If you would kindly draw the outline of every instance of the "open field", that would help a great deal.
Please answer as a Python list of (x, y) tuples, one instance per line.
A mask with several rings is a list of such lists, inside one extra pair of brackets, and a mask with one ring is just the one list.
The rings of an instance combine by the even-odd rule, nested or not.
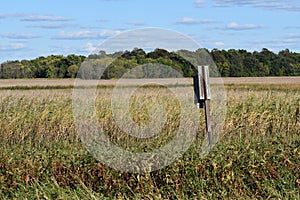
[[(120, 172), (104, 165), (98, 161), (86, 150), (77, 133), (72, 111), (72, 88), (68, 87), (73, 84), (75, 80), (0, 80), (0, 142), (0, 199), (158, 199), (300, 199), (300, 77), (282, 78), (232, 78), (224, 79), (225, 87), (227, 91), (227, 113), (224, 126), (219, 139), (212, 152), (203, 158), (199, 157), (200, 147), (204, 135), (200, 133), (186, 152), (172, 164), (160, 170), (143, 174)], [(149, 152), (168, 142), (178, 127), (180, 114), (179, 105), (174, 96), (167, 92), (165, 88), (144, 88), (147, 94), (146, 99), (139, 93), (135, 93), (131, 101), (131, 117), (139, 123), (143, 124), (150, 120), (148, 112), (153, 102), (158, 102), (165, 107), (167, 114), (167, 122), (163, 128), (161, 137), (140, 142), (124, 136), (115, 123), (110, 109), (112, 88), (99, 86), (96, 109), (101, 111), (98, 116), (99, 123), (105, 127), (112, 142), (134, 151), (142, 151)], [(204, 130), (204, 116), (200, 110), (200, 121), (199, 130)], [(28, 86), (33, 88), (13, 90), (8, 90), (8, 87)], [(113, 85), (115, 80), (102, 82), (105, 85)], [(192, 89), (191, 85), (182, 86), (183, 91)], [(148, 107), (141, 109), (143, 102), (147, 102)], [(166, 85), (173, 84), (172, 80), (166, 80)], [(56, 89), (48, 86), (67, 86)], [(137, 83), (133, 81), (128, 85)]]
[[(20, 86), (21, 87), (29, 87), (48, 86), (52, 87), (57, 86), (61, 86), (65, 87), (74, 85), (75, 79), (0, 79), (0, 88), (16, 87)], [(224, 84), (300, 84), (300, 77), (238, 77), (236, 78), (222, 78)], [(162, 81), (165, 85), (180, 84), (187, 81), (192, 85), (192, 79), (190, 78), (184, 79), (186, 78), (180, 79), (181, 78), (173, 79), (167, 79), (167, 78)], [(142, 79), (128, 79), (126, 82), (127, 85), (137, 85), (145, 81)], [(116, 84), (117, 80), (102, 80), (96, 83), (102, 85), (112, 85)], [(213, 83), (220, 79), (211, 78), (211, 82)], [(95, 84), (95, 81), (91, 80), (86, 82), (91, 84)], [(152, 79), (154, 83), (156, 79)]]

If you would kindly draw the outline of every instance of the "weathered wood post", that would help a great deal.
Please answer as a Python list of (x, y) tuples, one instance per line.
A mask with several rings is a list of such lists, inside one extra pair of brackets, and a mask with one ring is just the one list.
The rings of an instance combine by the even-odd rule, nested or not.
[(198, 108), (204, 108), (205, 110), (206, 130), (206, 131), (208, 135), (208, 140), (210, 148), (211, 151), (212, 147), (212, 132), (211, 127), (210, 108), (210, 102), (211, 96), (209, 78), (209, 67), (207, 66), (197, 66), (198, 74), (193, 77), (194, 87), (194, 91), (195, 95), (194, 97), (194, 101)]

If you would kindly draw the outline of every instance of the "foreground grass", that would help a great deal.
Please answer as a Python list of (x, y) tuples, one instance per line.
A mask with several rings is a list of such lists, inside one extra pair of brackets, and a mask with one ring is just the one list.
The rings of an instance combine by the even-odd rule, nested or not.
[[(225, 199), (231, 198), (248, 199), (300, 199), (300, 193), (300, 87), (294, 87), (290, 90), (289, 85), (283, 86), (260, 86), (257, 91), (254, 86), (241, 85), (241, 86), (228, 85), (228, 111), (225, 126), (218, 143), (210, 154), (203, 158), (199, 158), (199, 147), (201, 143), (201, 137), (197, 138), (187, 152), (173, 163), (165, 168), (151, 173), (141, 174), (122, 173), (107, 167), (96, 160), (87, 152), (76, 134), (72, 111), (72, 101), (69, 94), (49, 95), (42, 96), (38, 95), (3, 95), (0, 99), (0, 138), (1, 142), (0, 159), (0, 199), (147, 199), (214, 199), (218, 198)], [(113, 140), (118, 131), (114, 124), (109, 111), (109, 98), (110, 88), (100, 88), (101, 94), (98, 105), (106, 114), (99, 117), (100, 123), (108, 124), (107, 129), (111, 131)], [(132, 117), (147, 120), (147, 114), (134, 111)], [(176, 126), (176, 118), (171, 117), (172, 121), (166, 129), (170, 130)], [(145, 88), (155, 95), (160, 88)], [(172, 102), (175, 107), (177, 102)]]

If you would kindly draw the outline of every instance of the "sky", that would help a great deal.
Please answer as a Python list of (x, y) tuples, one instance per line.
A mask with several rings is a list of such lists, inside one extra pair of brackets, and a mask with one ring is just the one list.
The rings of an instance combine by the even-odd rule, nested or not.
[(294, 52), (300, 52), (300, 0), (267, 0), (263, 1), (257, 0), (84, 0), (51, 0), (46, 1), (36, 0), (11, 0), (2, 2), (0, 8), (0, 62), (11, 60), (33, 59), (40, 56), (77, 54), (78, 55), (88, 55), (98, 50), (97, 46), (110, 38), (127, 31), (149, 27), (153, 27), (175, 31), (190, 37), (202, 47), (209, 49), (245, 49), (249, 51), (261, 51), (264, 47), (276, 53), (287, 48)]

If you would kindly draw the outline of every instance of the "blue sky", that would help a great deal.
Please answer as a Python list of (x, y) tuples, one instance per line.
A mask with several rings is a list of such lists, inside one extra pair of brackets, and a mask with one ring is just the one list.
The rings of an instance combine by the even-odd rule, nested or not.
[(69, 0), (53, 0), (49, 1), (31, 0), (11, 0), (1, 2), (0, 13), (0, 62), (18, 59), (28, 59), (55, 54), (63, 55), (74, 54), (87, 55), (96, 49), (97, 45), (109, 38), (125, 31), (138, 28), (153, 27), (164, 28), (180, 32), (191, 37), (203, 47), (210, 49), (216, 48), (221, 49), (245, 49), (251, 51), (259, 51), (263, 48), (267, 48), (275, 52), (288, 48), (292, 51), (300, 52), (300, 0), (268, 0), (264, 1), (254, 0), (87, 0), (83, 1)]

